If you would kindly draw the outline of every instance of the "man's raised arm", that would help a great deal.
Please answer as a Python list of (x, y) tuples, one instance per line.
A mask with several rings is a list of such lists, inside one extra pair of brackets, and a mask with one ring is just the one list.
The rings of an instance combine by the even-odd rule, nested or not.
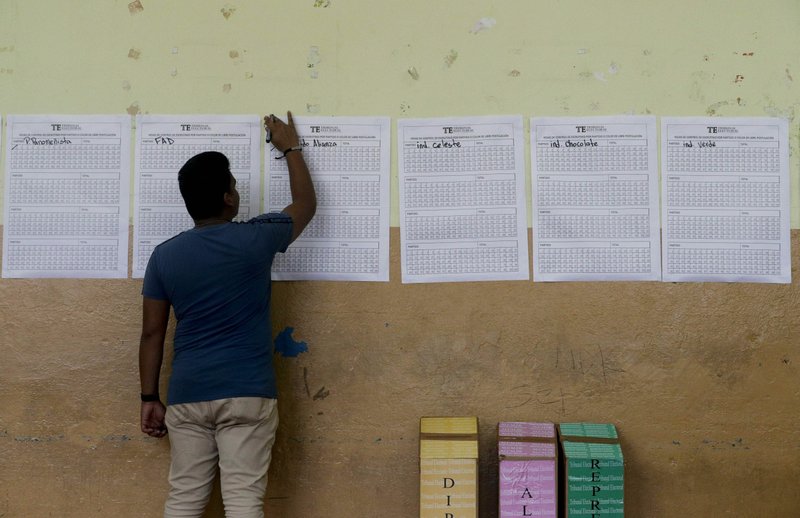
[(265, 126), (273, 146), (284, 155), (288, 167), (292, 202), (282, 211), (291, 217), (293, 222), (293, 231), (291, 239), (293, 241), (299, 236), (314, 216), (316, 209), (316, 198), (314, 186), (307, 166), (303, 157), (299, 138), (296, 132), (291, 112), (287, 112), (287, 124), (273, 115), (265, 116), (264, 120)]

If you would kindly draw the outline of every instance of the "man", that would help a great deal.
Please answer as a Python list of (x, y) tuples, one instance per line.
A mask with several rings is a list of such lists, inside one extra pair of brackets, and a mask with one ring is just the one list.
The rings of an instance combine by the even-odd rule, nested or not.
[[(217, 152), (204, 152), (188, 160), (178, 174), (180, 190), (195, 227), (157, 246), (148, 262), (143, 287), (143, 321), (139, 360), (141, 387), (141, 430), (152, 437), (163, 437), (169, 432), (171, 446), (170, 491), (165, 507), (164, 517), (201, 517), (208, 501), (218, 465), (220, 470), (222, 494), (227, 517), (263, 517), (263, 502), (272, 447), (278, 422), (270, 315), (270, 271), (274, 255), (285, 250), (307, 225), (316, 211), (316, 196), (290, 112), (285, 123), (271, 114), (263, 120), (272, 144), (283, 153), (289, 172), (292, 201), (281, 213), (261, 215), (245, 223), (232, 223), (239, 209), (239, 196), (227, 157)], [(173, 363), (166, 408), (159, 399), (159, 379), (170, 306), (176, 317)]]

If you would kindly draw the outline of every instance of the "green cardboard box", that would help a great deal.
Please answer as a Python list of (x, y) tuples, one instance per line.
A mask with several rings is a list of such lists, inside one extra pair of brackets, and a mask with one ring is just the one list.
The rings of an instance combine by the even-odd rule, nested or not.
[(558, 425), (562, 467), (561, 489), (562, 501), (561, 511), (564, 518), (624, 518), (624, 459), (616, 429), (613, 424), (575, 423), (563, 423)]

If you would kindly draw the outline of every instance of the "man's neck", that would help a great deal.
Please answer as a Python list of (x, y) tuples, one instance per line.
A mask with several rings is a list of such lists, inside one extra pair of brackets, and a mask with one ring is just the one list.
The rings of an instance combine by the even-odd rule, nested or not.
[(221, 217), (214, 217), (210, 218), (194, 220), (195, 226), (194, 228), (201, 228), (228, 223), (232, 220)]

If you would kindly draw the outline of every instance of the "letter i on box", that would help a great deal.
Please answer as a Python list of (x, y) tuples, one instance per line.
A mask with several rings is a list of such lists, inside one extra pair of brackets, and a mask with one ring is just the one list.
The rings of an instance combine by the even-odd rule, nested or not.
[(420, 421), (420, 518), (478, 518), (478, 417), (423, 417)]
[(563, 423), (558, 426), (561, 451), (562, 474), (563, 517), (624, 518), (624, 460), (616, 429), (613, 424), (575, 423)]
[(544, 518), (557, 518), (557, 445), (554, 423), (502, 422), (498, 426), (499, 482), (499, 518), (529, 517)]

